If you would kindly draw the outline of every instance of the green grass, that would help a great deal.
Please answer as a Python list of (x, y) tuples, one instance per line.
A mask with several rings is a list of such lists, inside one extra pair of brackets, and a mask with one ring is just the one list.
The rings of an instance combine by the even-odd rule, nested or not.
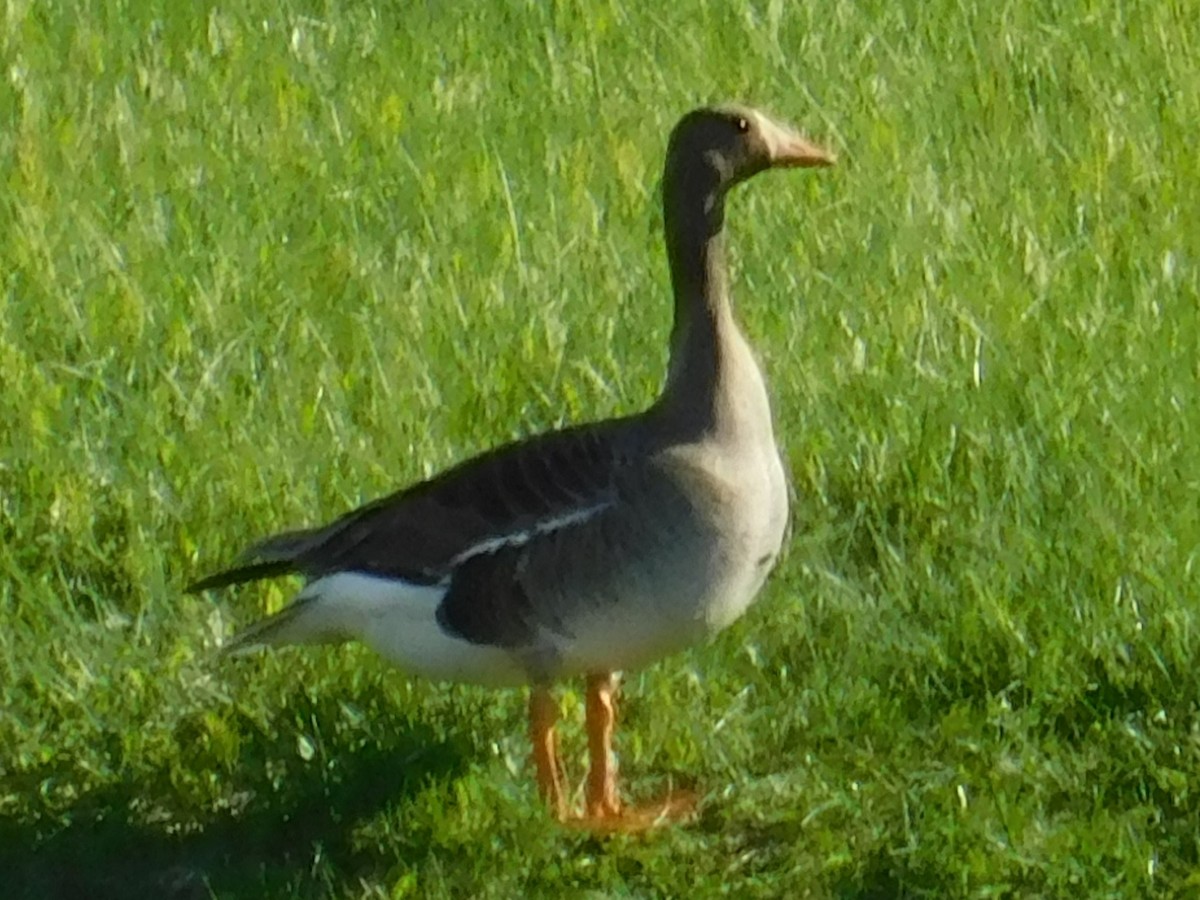
[[(0, 116), (0, 871), (6, 897), (76, 897), (1086, 897), (1190, 896), (1200, 889), (1200, 403), (1199, 219), (1200, 22), (1186, 3), (1101, 4), (1092, 0), (684, 4), (669, 12), (630, 2), (469, 4), (32, 2), (16, 0), (3, 13)], [(738, 310), (770, 373), (781, 435), (798, 494), (794, 543), (756, 608), (718, 641), (629, 677), (619, 742), (630, 791), (647, 795), (671, 778), (706, 792), (700, 822), (644, 838), (601, 841), (560, 830), (540, 810), (526, 763), (522, 695), (412, 681), (359, 648), (294, 650), (243, 662), (218, 658), (220, 640), (288, 596), (283, 582), (212, 599), (182, 596), (181, 587), (268, 531), (318, 522), (491, 444), (549, 426), (643, 407), (661, 380), (669, 312), (655, 192), (667, 129), (693, 104), (742, 97), (793, 120), (842, 154), (835, 171), (768, 175), (739, 191), (730, 213)], [(582, 773), (582, 737), (576, 724), (566, 734), (574, 773)], [(579, 686), (565, 685), (563, 711), (579, 720)]]

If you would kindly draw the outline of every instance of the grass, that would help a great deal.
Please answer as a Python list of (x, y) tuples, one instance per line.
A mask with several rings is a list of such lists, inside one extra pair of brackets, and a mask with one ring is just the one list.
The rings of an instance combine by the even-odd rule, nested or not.
[[(14, 0), (2, 18), (0, 253), (0, 870), (13, 897), (824, 897), (1190, 896), (1200, 889), (1200, 622), (1198, 618), (1200, 362), (1195, 123), (1200, 120), (1200, 28), (1184, 3), (1104, 5), (1089, 0), (682, 4), (669, 11), (632, 3), (344, 4), (268, 0), (232, 5)], [(289, 651), (245, 662), (218, 659), (219, 641), (289, 593), (281, 583), (213, 599), (180, 595), (181, 586), (271, 530), (317, 522), (494, 443), (548, 426), (642, 407), (660, 384), (669, 311), (655, 194), (667, 129), (693, 104), (746, 98), (799, 123), (843, 155), (836, 171), (768, 176), (739, 191), (730, 213), (739, 312), (770, 373), (780, 430), (797, 491), (795, 540), (756, 608), (718, 641), (629, 677), (619, 742), (631, 791), (647, 795), (669, 778), (707, 792), (700, 822), (642, 839), (596, 840), (557, 829), (538, 807), (525, 759), (522, 695), (412, 681), (360, 649)], [(565, 685), (563, 711), (579, 719), (579, 686)], [(583, 745), (576, 725), (566, 735), (576, 773)]]

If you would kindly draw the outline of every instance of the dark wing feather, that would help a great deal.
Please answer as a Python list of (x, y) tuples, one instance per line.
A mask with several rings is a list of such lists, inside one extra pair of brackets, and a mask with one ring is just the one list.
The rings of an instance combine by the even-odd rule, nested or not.
[(467, 561), (455, 571), (446, 594), (437, 610), (437, 620), (445, 631), (473, 643), (507, 647), (518, 647), (528, 644), (536, 629), (538, 611), (520, 578), (520, 567), (525, 556), (522, 548), (505, 548), (493, 553), (483, 554)]
[(464, 462), (435, 477), (354, 510), (325, 527), (273, 536), (250, 548), (232, 569), (209, 576), (188, 589), (198, 591), (291, 572), (315, 578), (343, 570), (430, 584), (446, 581), (460, 562), (482, 543), (535, 530), (539, 524), (611, 500), (616, 472), (637, 452), (641, 433), (636, 419), (618, 419), (552, 432), (500, 447)]
[(282, 561), (278, 562), (260, 562), (241, 565), (215, 573), (190, 584), (185, 590), (189, 593), (199, 593), (210, 590), (216, 590), (229, 586), (292, 573), (295, 567), (289, 562)]

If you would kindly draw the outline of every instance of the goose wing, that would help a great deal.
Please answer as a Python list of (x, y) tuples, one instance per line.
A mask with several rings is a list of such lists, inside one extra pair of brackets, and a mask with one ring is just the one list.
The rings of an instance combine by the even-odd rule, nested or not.
[(353, 572), (425, 585), (447, 584), (468, 562), (588, 519), (616, 502), (619, 474), (639, 455), (640, 431), (629, 418), (560, 430), (509, 444), (462, 463), (441, 474), (352, 511), (326, 526), (274, 535), (250, 547), (231, 568), (201, 579), (187, 589), (198, 592), (292, 572), (312, 580), (338, 572)]

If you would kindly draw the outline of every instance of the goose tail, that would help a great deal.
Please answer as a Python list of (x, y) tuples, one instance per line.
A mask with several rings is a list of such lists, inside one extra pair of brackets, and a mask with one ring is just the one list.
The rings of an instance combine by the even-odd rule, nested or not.
[(283, 645), (337, 643), (347, 640), (348, 636), (338, 624), (319, 594), (302, 593), (287, 606), (275, 613), (247, 627), (224, 644), (220, 651), (225, 655), (244, 655), (265, 648)]
[(296, 563), (322, 533), (319, 529), (292, 531), (276, 535), (254, 544), (240, 555), (233, 566), (205, 577), (191, 584), (185, 589), (187, 593), (197, 593), (296, 572)]

